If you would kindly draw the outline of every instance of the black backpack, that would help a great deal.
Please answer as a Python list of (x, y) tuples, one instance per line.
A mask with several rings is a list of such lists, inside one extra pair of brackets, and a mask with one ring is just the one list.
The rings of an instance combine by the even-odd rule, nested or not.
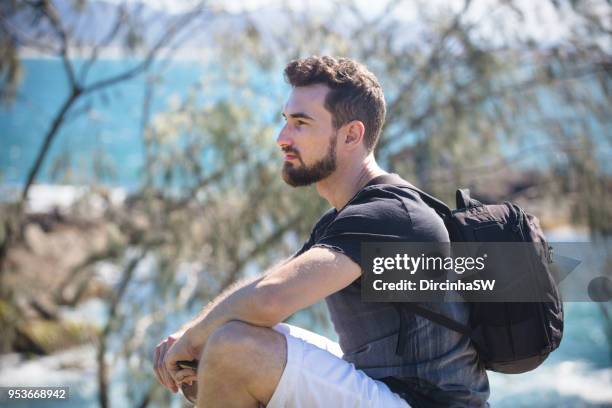
[[(556, 282), (549, 266), (552, 262), (551, 249), (545, 239), (537, 218), (527, 213), (517, 205), (509, 202), (486, 205), (470, 197), (469, 190), (456, 190), (456, 210), (452, 210), (441, 201), (409, 184), (393, 176), (384, 176), (382, 182), (407, 187), (417, 192), (425, 203), (431, 207), (441, 216), (448, 231), (451, 242), (534, 242), (534, 257), (539, 267), (533, 269), (539, 276), (534, 277), (544, 289), (546, 302), (470, 302), (470, 317), (468, 326), (462, 324), (416, 303), (402, 303), (403, 306), (436, 323), (469, 336), (477, 349), (480, 359), (488, 370), (511, 374), (527, 372), (538, 367), (561, 342), (563, 330), (563, 306)], [(488, 233), (483, 235), (482, 228), (488, 228)]]

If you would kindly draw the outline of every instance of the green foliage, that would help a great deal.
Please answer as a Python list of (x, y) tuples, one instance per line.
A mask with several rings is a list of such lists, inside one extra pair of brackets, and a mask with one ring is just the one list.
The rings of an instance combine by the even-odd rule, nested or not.
[(99, 336), (99, 330), (94, 326), (86, 322), (74, 322), (70, 321), (66, 322), (61, 321), (39, 320), (28, 320), (21, 328), (25, 335), (45, 352), (50, 353), (57, 351), (61, 351), (73, 346), (85, 343), (92, 343)]
[(19, 82), (22, 76), (22, 68), (20, 64), (16, 49), (7, 36), (0, 36), (0, 101), (6, 104), (14, 101)]
[(3, 334), (0, 341), (0, 352), (4, 353), (12, 351), (13, 342), (16, 334), (14, 328), (18, 325), (21, 320), (17, 309), (13, 303), (11, 296), (7, 293), (2, 293), (2, 299), (0, 299), (0, 324), (3, 328)]

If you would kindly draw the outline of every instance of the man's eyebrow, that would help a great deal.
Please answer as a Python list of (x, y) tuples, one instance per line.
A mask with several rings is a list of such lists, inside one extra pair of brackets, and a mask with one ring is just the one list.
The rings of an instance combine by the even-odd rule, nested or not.
[[(298, 112), (294, 113), (288, 114), (289, 117), (295, 119), (304, 119), (314, 121), (314, 118), (305, 113), (301, 112)], [(287, 115), (284, 113), (282, 113), (282, 116), (286, 118), (287, 118)]]

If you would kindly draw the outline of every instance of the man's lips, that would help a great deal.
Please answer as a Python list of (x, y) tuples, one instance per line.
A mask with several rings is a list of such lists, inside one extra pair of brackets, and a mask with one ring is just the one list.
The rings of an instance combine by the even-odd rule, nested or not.
[(287, 152), (284, 156), (284, 159), (287, 160), (292, 160), (297, 159), (297, 155), (288, 153)]

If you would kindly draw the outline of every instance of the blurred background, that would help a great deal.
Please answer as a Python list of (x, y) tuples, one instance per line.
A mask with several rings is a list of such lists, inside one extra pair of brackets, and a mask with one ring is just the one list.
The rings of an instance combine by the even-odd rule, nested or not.
[[(544, 0), (268, 1), (2, 0), (0, 8), (0, 386), (70, 385), (71, 400), (60, 407), (179, 407), (184, 403), (155, 382), (151, 361), (153, 346), (183, 323), (231, 282), (261, 271), (296, 251), (327, 204), (313, 188), (291, 189), (280, 179), (281, 156), (274, 140), (282, 124), (280, 110), (289, 93), (281, 72), (288, 60), (315, 54), (353, 57), (367, 65), (380, 79), (387, 98), (388, 117), (377, 155), (380, 164), (451, 204), (456, 186), (467, 187), (483, 201), (514, 200), (539, 217), (551, 242), (606, 241), (612, 233), (612, 2), (608, 0)], [(610, 302), (567, 302), (565, 334), (560, 348), (536, 371), (515, 376), (490, 374), (492, 406), (594, 407), (612, 405), (612, 308)], [(335, 338), (323, 303), (292, 316), (291, 322)], [(603, 249), (604, 273), (612, 277), (612, 254)]]

